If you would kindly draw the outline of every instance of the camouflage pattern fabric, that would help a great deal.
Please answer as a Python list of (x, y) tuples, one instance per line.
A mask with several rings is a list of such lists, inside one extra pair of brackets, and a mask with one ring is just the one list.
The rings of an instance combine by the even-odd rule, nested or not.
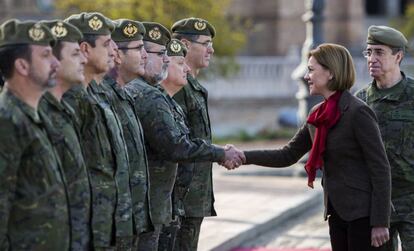
[(199, 236), (202, 222), (204, 218), (202, 217), (184, 217), (180, 220), (182, 220), (179, 231), (178, 231), (175, 243), (174, 250), (178, 251), (197, 250)]
[(111, 145), (112, 151), (115, 158), (115, 171), (114, 176), (115, 180), (117, 197), (115, 209), (115, 232), (116, 238), (125, 238), (133, 240), (133, 226), (132, 203), (130, 184), (128, 154), (126, 149), (124, 137), (122, 130), (122, 126), (114, 108), (108, 98), (106, 90), (100, 85), (99, 85), (94, 81), (92, 81), (87, 88), (89, 95), (95, 100), (102, 115), (104, 124), (107, 129), (109, 141)]
[(132, 198), (133, 212), (135, 223), (136, 233), (138, 234), (152, 230), (152, 225), (150, 216), (149, 199), (149, 174), (147, 158), (145, 147), (144, 136), (142, 127), (134, 108), (132, 100), (127, 94), (124, 88), (120, 86), (112, 79), (106, 76), (101, 87), (106, 89), (111, 102), (114, 106), (119, 117), (122, 125), (124, 137), (129, 158), (130, 176), (130, 183)]
[[(202, 219), (206, 216), (216, 216), (217, 214), (214, 208), (214, 200), (212, 176), (212, 162), (180, 163), (177, 176), (177, 180), (174, 193), (181, 197), (186, 215), (182, 220), (181, 227), (178, 233), (175, 250), (197, 250), (197, 246)], [(173, 97), (182, 108), (184, 112), (189, 125), (190, 133), (190, 138), (200, 138), (210, 142), (212, 140), (210, 120), (208, 110), (208, 91), (190, 74), (187, 75), (188, 84)], [(191, 179), (185, 174), (192, 172)], [(194, 222), (200, 222), (200, 224), (194, 224)]]
[(104, 118), (97, 104), (97, 101), (91, 97), (83, 86), (76, 86), (64, 94), (63, 98), (75, 110), (75, 124), (80, 133), (80, 142), (83, 149), (86, 164), (90, 179), (92, 195), (92, 215), (91, 224), (94, 249), (106, 248), (110, 247), (113, 242), (114, 216), (117, 199), (117, 189), (114, 177), (115, 170), (115, 165), (107, 129), (104, 123)]
[(65, 176), (68, 194), (70, 210), (71, 234), (71, 250), (90, 250), (90, 240), (91, 236), (90, 229), (90, 208), (91, 200), (90, 187), (88, 175), (77, 133), (73, 124), (73, 110), (64, 102), (60, 103), (51, 93), (46, 92), (42, 98), (39, 105), (39, 113), (44, 122), (46, 131), (61, 160), (63, 172)]
[(5, 88), (0, 95), (0, 150), (0, 250), (69, 250), (70, 232), (68, 203), (64, 178), (57, 155), (44, 131), (44, 126), (36, 111), (18, 99)]
[[(374, 81), (367, 87), (357, 92), (356, 96), (366, 102), (375, 112), (378, 118), (379, 126), (389, 162), (391, 167), (392, 185), (392, 199), (393, 209), (391, 213), (390, 232), (398, 232), (402, 241), (403, 250), (414, 250), (414, 216), (412, 208), (414, 207), (414, 101), (414, 80), (405, 76), (406, 75), (402, 72), (403, 79), (393, 87), (386, 89), (380, 89), (376, 87), (376, 82)], [(395, 245), (395, 241), (390, 241), (388, 245)]]
[[(212, 177), (212, 162), (198, 162), (196, 163), (181, 163), (179, 170), (188, 169), (193, 171), (192, 179), (188, 180), (189, 179), (179, 173), (177, 178), (178, 182), (177, 188), (189, 190), (184, 199), (184, 206), (187, 217), (193, 217), (216, 216), (216, 212), (214, 208), (214, 199)], [(194, 78), (189, 74), (187, 75), (188, 84), (175, 95), (174, 98), (183, 110), (189, 126), (191, 139), (198, 138), (203, 139), (207, 142), (211, 143), (212, 135), (207, 103), (208, 95), (207, 90)]]
[(162, 225), (158, 224), (154, 224), (154, 230), (149, 232), (144, 232), (139, 235), (139, 239), (137, 251), (158, 251), (159, 238)]
[(177, 171), (177, 162), (186, 161), (221, 161), (224, 157), (224, 150), (199, 139), (190, 140), (188, 137), (188, 130), (182, 118), (182, 112), (177, 104), (172, 110), (173, 100), (158, 89), (148, 84), (141, 79), (136, 79), (127, 84), (126, 88), (129, 94), (134, 100), (134, 105), (143, 126), (149, 163), (150, 177), (150, 191), (151, 213), (152, 219), (154, 224), (167, 224), (171, 221), (172, 211), (172, 202), (171, 197)]

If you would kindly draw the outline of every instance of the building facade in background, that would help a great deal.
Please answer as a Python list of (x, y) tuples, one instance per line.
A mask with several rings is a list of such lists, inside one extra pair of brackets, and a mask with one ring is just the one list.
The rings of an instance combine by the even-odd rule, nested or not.
[[(302, 20), (302, 16), (305, 12), (305, 0), (233, 0), (231, 8), (228, 11), (228, 15), (232, 17), (237, 17), (244, 21), (251, 24), (250, 30), (247, 34), (248, 37), (246, 47), (241, 51), (241, 55), (248, 56), (284, 56), (299, 52), (305, 39), (305, 25)], [(353, 54), (359, 53), (365, 45), (366, 32), (369, 25), (376, 24), (384, 24), (389, 25), (390, 21), (404, 15), (404, 11), (409, 2), (414, 3), (414, 0), (325, 0), (324, 21), (324, 41), (342, 44), (348, 48)]]

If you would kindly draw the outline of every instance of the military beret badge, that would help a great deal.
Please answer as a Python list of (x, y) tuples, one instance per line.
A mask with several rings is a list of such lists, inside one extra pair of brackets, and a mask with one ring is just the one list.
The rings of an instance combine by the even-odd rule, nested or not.
[(174, 39), (170, 45), (170, 50), (176, 53), (180, 52), (181, 48), (182, 50), (181, 45), (176, 41)]
[(138, 32), (138, 28), (133, 24), (132, 23), (128, 23), (124, 28), (123, 30), (123, 34), (128, 37), (132, 37)]
[(36, 23), (33, 27), (29, 29), (29, 37), (34, 41), (38, 41), (42, 40), (45, 36), (45, 32), (42, 28), (42, 26), (38, 23)]
[(66, 36), (68, 32), (68, 31), (65, 26), (64, 26), (62, 22), (59, 22), (51, 28), (51, 30), (54, 36), (58, 37), (56, 38), (61, 38)]
[(194, 28), (197, 30), (201, 31), (205, 29), (206, 29), (207, 25), (204, 21), (200, 20), (196, 21), (194, 24)]
[(151, 39), (155, 40), (159, 40), (161, 37), (161, 33), (158, 27), (155, 27), (151, 30), (150, 30), (148, 34)]
[(90, 28), (96, 31), (102, 28), (103, 24), (103, 23), (98, 17), (98, 16), (94, 15), (96, 16), (94, 16), (89, 20), (88, 24)]

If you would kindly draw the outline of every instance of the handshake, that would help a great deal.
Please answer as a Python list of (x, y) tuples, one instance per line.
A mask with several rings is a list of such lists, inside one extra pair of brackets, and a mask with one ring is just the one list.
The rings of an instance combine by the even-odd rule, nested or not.
[(224, 162), (218, 163), (223, 166), (228, 170), (232, 170), (238, 167), (246, 162), (246, 158), (243, 152), (235, 147), (234, 145), (228, 144), (224, 146), (225, 153), (225, 157), (223, 161)]

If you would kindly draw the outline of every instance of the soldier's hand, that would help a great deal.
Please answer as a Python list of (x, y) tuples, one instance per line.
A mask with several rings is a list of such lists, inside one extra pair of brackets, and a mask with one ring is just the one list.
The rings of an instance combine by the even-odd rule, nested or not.
[(223, 163), (220, 164), (224, 165), (228, 170), (230, 170), (234, 169), (245, 163), (246, 159), (244, 153), (238, 149), (233, 145), (228, 144), (224, 147), (225, 151), (225, 158)]
[(389, 240), (389, 232), (388, 228), (384, 227), (373, 227), (371, 231), (371, 245), (375, 247), (379, 247), (384, 244)]

